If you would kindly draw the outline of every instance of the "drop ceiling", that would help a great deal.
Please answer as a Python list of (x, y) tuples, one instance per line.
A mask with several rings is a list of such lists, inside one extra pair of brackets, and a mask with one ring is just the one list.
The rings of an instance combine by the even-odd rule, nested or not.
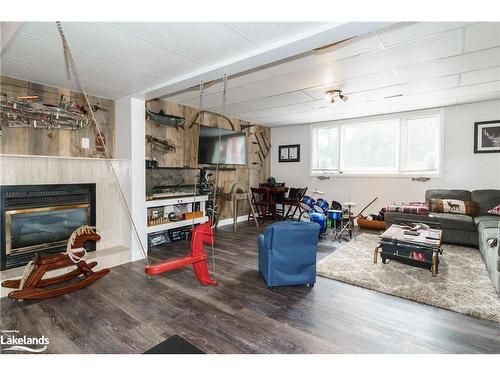
[[(62, 25), (86, 89), (90, 94), (107, 98), (116, 99), (132, 94), (163, 81), (175, 78), (212, 64), (244, 54), (288, 37), (302, 33), (322, 25), (314, 22), (294, 23), (227, 23), (205, 22), (190, 23), (126, 22), (69, 22)], [(53, 86), (78, 90), (73, 78), (68, 80), (60, 37), (55, 22), (24, 22), (12, 40), (2, 51), (0, 62), (0, 74), (7, 76)]]
[[(433, 107), (500, 98), (500, 23), (471, 23), (439, 22), (435, 23), (403, 23), (359, 36), (327, 48), (320, 49), (229, 77), (225, 105), (222, 109), (222, 83), (214, 82), (206, 87), (202, 107), (268, 126), (292, 125)], [(90, 94), (113, 99), (121, 98), (170, 79), (175, 79), (221, 61), (237, 57), (318, 27), (317, 23), (126, 23), (62, 23), (84, 84)], [(78, 90), (73, 79), (68, 79), (59, 36), (54, 23), (23, 23), (18, 33), (1, 53), (0, 74), (48, 85)], [(167, 100), (195, 107), (199, 105), (198, 88), (167, 95)], [(349, 97), (347, 102), (334, 106), (324, 100), (325, 90), (340, 89)]]
[[(225, 103), (222, 108), (222, 84), (218, 81), (206, 89), (203, 104), (204, 108), (216, 111), (268, 126), (292, 125), (435, 107), (500, 98), (500, 23), (447, 23), (405, 23), (348, 40), (337, 45), (266, 66), (248, 73), (229, 78)], [(199, 103), (197, 88), (166, 97), (170, 101), (197, 107)], [(349, 97), (348, 101), (333, 106), (324, 100), (325, 90), (340, 89)]]

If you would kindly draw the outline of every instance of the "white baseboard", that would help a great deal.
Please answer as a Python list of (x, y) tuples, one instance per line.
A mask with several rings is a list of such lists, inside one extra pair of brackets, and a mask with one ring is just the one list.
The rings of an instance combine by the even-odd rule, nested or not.
[[(219, 219), (218, 226), (221, 226), (232, 225), (234, 222), (233, 218), (229, 218), (220, 220)], [(238, 222), (240, 222), (247, 221), (248, 215), (243, 215), (245, 216), (238, 216), (237, 221)]]

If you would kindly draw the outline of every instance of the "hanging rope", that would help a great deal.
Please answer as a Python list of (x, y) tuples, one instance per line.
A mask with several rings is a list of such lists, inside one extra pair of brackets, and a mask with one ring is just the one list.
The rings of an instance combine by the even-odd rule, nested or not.
[[(56, 25), (62, 40), (65, 60), (68, 76), (70, 76), (70, 67), (83, 95), (95, 128), (96, 137), (101, 137), (101, 131), (85, 89), (80, 79), (75, 62), (68, 44), (60, 21), (56, 21)], [(101, 139), (109, 166), (112, 172), (123, 202), (125, 206), (127, 214), (133, 228), (133, 231), (139, 243), (140, 249), (148, 265), (150, 264), (148, 258), (148, 256), (131, 213), (131, 211), (122, 188), (117, 174), (112, 164), (110, 154), (104, 141)]]
[[(198, 172), (198, 154), (196, 151), (195, 156), (195, 171), (196, 175), (195, 179), (193, 195), (193, 211), (195, 206), (198, 188), (198, 180), (197, 176)], [(201, 115), (203, 100), (204, 82), (200, 80), (199, 93), (199, 107), (198, 116), (202, 116)], [(197, 126), (196, 129), (195, 139), (196, 145), (195, 149), (198, 150), (199, 146), (199, 126)], [(193, 215), (192, 220), (192, 225), (193, 227), (195, 223), (195, 219)], [(187, 128), (186, 131), (188, 130)]]
[[(217, 194), (219, 179), (220, 152), (217, 152), (218, 158), (217, 156), (216, 169), (215, 174), (216, 172), (214, 191), (214, 210), (219, 214), (220, 207), (216, 204), (217, 200)], [(222, 106), (219, 117), (223, 119), (225, 118), (224, 111), (225, 113), (226, 101), (227, 77), (228, 75), (224, 74), (223, 81)], [(213, 263), (213, 272), (215, 276), (216, 270), (216, 261), (214, 244), (212, 242), (211, 247)], [(219, 148), (221, 144), (222, 128), (218, 126), (219, 130), (218, 138), (218, 142)], [(213, 230), (215, 227), (217, 223), (213, 223)]]
[[(195, 139), (196, 145), (195, 149), (198, 150), (199, 148), (199, 141), (200, 125), (202, 121), (203, 105), (204, 86), (205, 86), (204, 82), (200, 80), (199, 91), (199, 104), (197, 118), (199, 118), (199, 123), (196, 128), (196, 132)], [(195, 178), (194, 190), (193, 195), (193, 206), (195, 205), (198, 188), (198, 178)], [(216, 270), (215, 261), (215, 253), (213, 241), (211, 245), (212, 254), (213, 274), (215, 275)], [(198, 151), (195, 154), (195, 170), (197, 174), (198, 172), (199, 166)], [(215, 205), (213, 205), (212, 210), (212, 218), (216, 216)], [(194, 222), (195, 218), (193, 216), (192, 221), (192, 225), (194, 226)], [(215, 202), (215, 196), (214, 199)]]
[[(228, 75), (224, 74), (223, 79), (222, 105), (222, 106), (219, 117), (221, 118), (225, 118), (224, 114), (226, 103), (226, 94), (227, 80), (227, 76)], [(217, 194), (219, 178), (220, 150), (220, 148), (217, 153), (216, 172), (216, 176), (214, 190), (214, 200), (216, 203), (217, 199)], [(215, 125), (219, 128), (218, 137), (218, 142), (219, 148), (221, 143), (222, 128), (217, 126), (217, 124)], [(214, 208), (217, 206), (218, 209), (218, 205), (214, 204)], [(214, 226), (216, 225), (214, 222)]]

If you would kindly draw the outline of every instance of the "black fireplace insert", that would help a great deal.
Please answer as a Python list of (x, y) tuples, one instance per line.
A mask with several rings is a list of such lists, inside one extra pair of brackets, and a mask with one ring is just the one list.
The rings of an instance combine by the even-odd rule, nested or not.
[[(95, 184), (65, 184), (63, 185), (9, 185), (0, 187), (0, 197), (1, 227), (0, 236), (1, 248), (0, 269), (4, 270), (24, 265), (33, 258), (34, 253), (51, 253), (64, 251), (71, 233), (80, 226), (85, 225), (95, 226), (96, 219), (95, 204)], [(86, 251), (95, 251), (95, 243), (85, 243)]]

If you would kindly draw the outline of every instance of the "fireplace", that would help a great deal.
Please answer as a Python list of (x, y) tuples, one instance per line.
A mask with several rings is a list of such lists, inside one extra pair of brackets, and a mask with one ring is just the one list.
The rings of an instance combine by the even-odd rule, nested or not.
[[(52, 253), (66, 250), (67, 241), (73, 231), (80, 226), (85, 225), (95, 226), (95, 184), (66, 184), (64, 185), (18, 185), (2, 186), (0, 194), (1, 224), (0, 238), (2, 250), (0, 264), (2, 270), (22, 266), (32, 259), (34, 253)], [(87, 251), (95, 251), (95, 243), (88, 243), (84, 245)]]

